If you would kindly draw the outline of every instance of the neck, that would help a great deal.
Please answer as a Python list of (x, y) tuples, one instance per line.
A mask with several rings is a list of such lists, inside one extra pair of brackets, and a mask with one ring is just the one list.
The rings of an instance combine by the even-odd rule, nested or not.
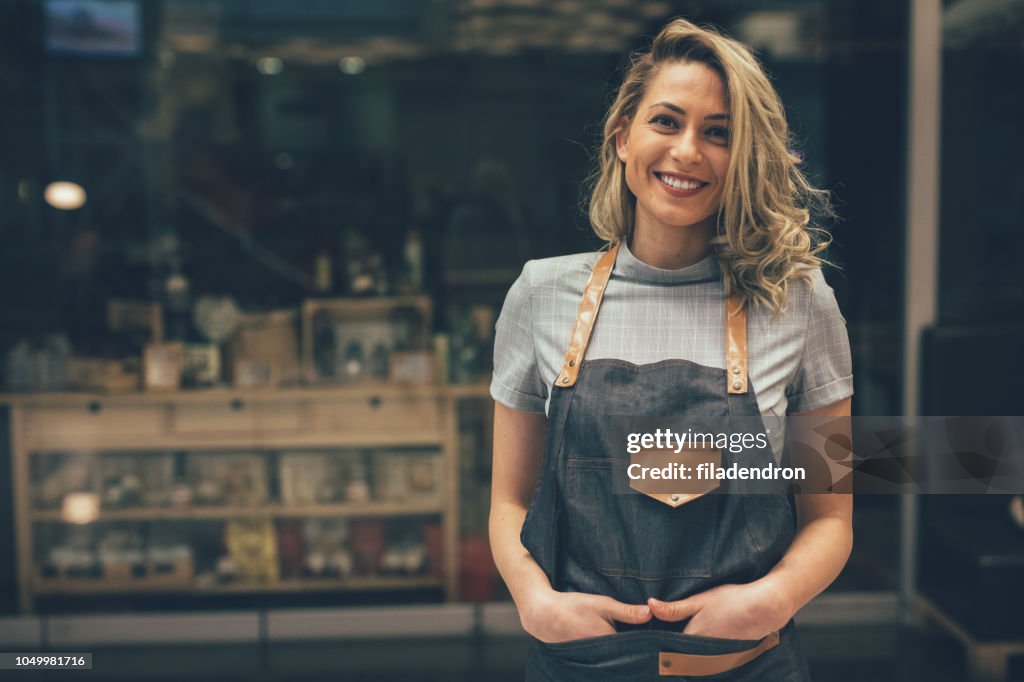
[(632, 254), (642, 262), (660, 269), (681, 269), (699, 262), (708, 256), (711, 251), (710, 241), (714, 230), (713, 219), (699, 224), (685, 227), (653, 227), (639, 220), (636, 222), (629, 247)]

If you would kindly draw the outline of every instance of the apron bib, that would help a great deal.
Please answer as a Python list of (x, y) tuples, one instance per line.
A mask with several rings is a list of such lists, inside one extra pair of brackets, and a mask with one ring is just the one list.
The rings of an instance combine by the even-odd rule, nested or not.
[[(620, 417), (671, 417), (716, 432), (734, 416), (763, 426), (754, 391), (747, 374), (746, 313), (738, 297), (726, 300), (726, 370), (675, 359), (640, 365), (616, 359), (583, 360), (618, 251), (618, 243), (598, 260), (586, 285), (564, 363), (551, 391), (543, 468), (521, 532), (521, 541), (558, 591), (607, 595), (628, 604), (644, 604), (649, 597), (672, 602), (726, 583), (748, 583), (765, 575), (781, 558), (795, 535), (796, 519), (792, 497), (785, 494), (727, 494), (729, 481), (692, 495), (645, 494), (627, 490)], [(642, 681), (671, 675), (700, 680), (805, 682), (809, 678), (792, 623), (760, 641), (730, 640), (680, 634), (685, 624), (653, 620), (640, 626), (618, 624), (618, 634), (554, 644), (534, 640), (527, 663), (527, 680)], [(777, 463), (770, 448), (744, 450), (743, 465), (760, 467)], [(726, 450), (705, 453), (725, 468), (738, 459)]]

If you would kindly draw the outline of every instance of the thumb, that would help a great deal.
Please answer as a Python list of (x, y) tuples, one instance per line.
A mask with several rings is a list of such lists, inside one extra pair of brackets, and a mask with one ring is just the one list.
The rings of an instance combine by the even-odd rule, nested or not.
[(647, 604), (632, 605), (623, 603), (609, 597), (604, 600), (604, 608), (606, 617), (615, 621), (632, 624), (641, 624), (650, 620), (651, 616), (651, 610)]
[(673, 622), (680, 621), (692, 617), (700, 610), (700, 606), (694, 598), (690, 597), (679, 601), (669, 602), (664, 602), (650, 597), (648, 601), (652, 614), (659, 620)]

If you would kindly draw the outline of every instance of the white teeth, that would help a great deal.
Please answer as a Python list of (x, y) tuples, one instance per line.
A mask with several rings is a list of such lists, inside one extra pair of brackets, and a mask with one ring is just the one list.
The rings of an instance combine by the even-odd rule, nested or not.
[(692, 180), (683, 180), (670, 176), (658, 174), (658, 178), (665, 184), (676, 189), (687, 190), (692, 190), (701, 187), (704, 183)]

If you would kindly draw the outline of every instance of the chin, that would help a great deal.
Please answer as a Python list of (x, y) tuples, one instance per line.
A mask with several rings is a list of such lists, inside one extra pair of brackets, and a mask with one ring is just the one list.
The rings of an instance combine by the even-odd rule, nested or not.
[(683, 229), (694, 228), (706, 222), (712, 215), (677, 215), (658, 216), (659, 222), (666, 226), (678, 229)]

